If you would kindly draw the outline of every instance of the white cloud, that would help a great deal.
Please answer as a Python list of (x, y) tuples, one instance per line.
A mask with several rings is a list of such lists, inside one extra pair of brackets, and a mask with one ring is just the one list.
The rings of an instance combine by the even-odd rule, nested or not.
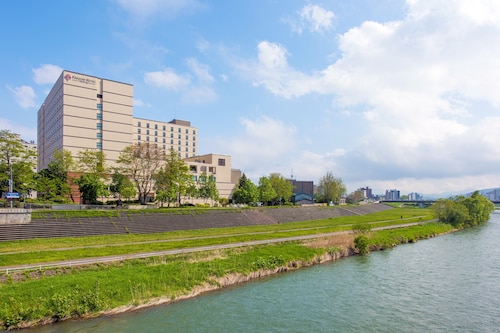
[(312, 32), (320, 32), (332, 30), (334, 27), (333, 21), (336, 15), (331, 11), (329, 11), (318, 5), (308, 4), (301, 9), (298, 13), (298, 19), (289, 18), (285, 19), (285, 22), (289, 23), (294, 31), (301, 34), (305, 28)]
[(37, 138), (37, 129), (36, 127), (30, 128), (32, 127), (27, 127), (18, 123), (12, 122), (13, 121), (8, 119), (2, 118), (0, 118), (0, 128), (8, 130), (12, 132), (13, 133), (19, 134), (23, 140), (30, 141), (32, 140), (36, 142)]
[(154, 86), (163, 88), (175, 91), (182, 90), (190, 84), (190, 80), (189, 76), (185, 75), (180, 75), (176, 73), (172, 68), (164, 69), (166, 70), (145, 73), (144, 79), (146, 83)]
[(61, 74), (63, 70), (62, 68), (56, 65), (48, 64), (44, 64), (37, 68), (32, 69), (34, 75), (33, 78), (34, 82), (41, 85), (44, 84), (54, 84)]
[(296, 140), (295, 136), (296, 132), (296, 127), (265, 115), (253, 120), (246, 118), (239, 119), (242, 127), (241, 134), (229, 140), (222, 138), (213, 141), (215, 145), (211, 148), (217, 151), (223, 151), (232, 156), (233, 167), (242, 169), (247, 175), (254, 180), (267, 175), (272, 172), (279, 172), (288, 175), (291, 166), (289, 162), (290, 156), (290, 152), (294, 151)]
[[(498, 148), (491, 142), (500, 142), (500, 132), (497, 127), (500, 102), (496, 81), (500, 74), (498, 58), (500, 51), (500, 2), (488, 0), (471, 1), (467, 0), (440, 1), (428, 0), (408, 0), (408, 14), (403, 20), (392, 22), (378, 22), (368, 21), (338, 36), (341, 57), (327, 67), (311, 73), (305, 73), (289, 65), (287, 61), (289, 54), (285, 46), (266, 41), (258, 43), (258, 58), (239, 67), (241, 71), (254, 85), (263, 87), (275, 95), (285, 98), (296, 98), (311, 94), (331, 95), (337, 108), (353, 110), (362, 105), (368, 129), (359, 144), (348, 152), (343, 160), (346, 177), (354, 183), (357, 179), (419, 179), (432, 179), (462, 177), (472, 183), (461, 185), (465, 187), (484, 179), (483, 175), (498, 173), (500, 158)], [(442, 186), (450, 186), (443, 181)]]
[(301, 18), (309, 27), (310, 31), (316, 31), (331, 30), (333, 27), (333, 20), (335, 16), (333, 12), (327, 10), (317, 5), (313, 5), (309, 4), (302, 8), (299, 14)]
[(190, 58), (186, 61), (188, 66), (198, 79), (200, 81), (204, 83), (210, 83), (214, 82), (214, 78), (213, 77), (210, 73), (210, 69), (207, 65), (199, 63), (196, 59), (192, 58)]
[(23, 85), (23, 86), (12, 88), (8, 86), (7, 87), (13, 94), (15, 98), (17, 103), (23, 108), (27, 108), (36, 107), (37, 105), (35, 101), (36, 97), (36, 95), (32, 87)]
[(135, 99), (134, 97), (133, 103), (134, 107), (150, 107), (153, 106), (149, 103), (144, 102), (140, 99)]
[(186, 103), (201, 104), (216, 101), (218, 96), (213, 87), (215, 79), (210, 72), (210, 68), (208, 65), (200, 63), (197, 59), (193, 58), (186, 59), (186, 64), (191, 73), (179, 74), (172, 69), (168, 68), (162, 71), (151, 72), (145, 73), (144, 78), (145, 82), (150, 85), (161, 88), (166, 89), (180, 93), (182, 101)]

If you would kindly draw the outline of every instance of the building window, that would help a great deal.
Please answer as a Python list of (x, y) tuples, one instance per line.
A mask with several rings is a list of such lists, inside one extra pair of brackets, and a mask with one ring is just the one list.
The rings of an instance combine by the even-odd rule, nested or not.
[(172, 144), (174, 144), (174, 140), (171, 139), (170, 142)]
[(190, 172), (192, 172), (196, 173), (197, 171), (196, 165), (190, 165), (189, 168)]
[(188, 147), (186, 147), (185, 150), (187, 153), (189, 151)]
[(139, 127), (138, 129), (138, 133), (140, 134), (141, 133), (141, 129)]
[(156, 136), (155, 138), (155, 142), (158, 142), (158, 138)]
[(166, 145), (163, 145), (162, 149), (163, 148), (164, 151), (166, 149)]
[(186, 134), (190, 133), (189, 132), (188, 128), (187, 130), (186, 128)]
[(193, 130), (193, 135), (196, 135), (196, 130)]
[(97, 108), (98, 110), (102, 110), (102, 104), (98, 103), (100, 104), (97, 104)]
[(97, 94), (97, 98), (102, 98), (102, 94)]
[(166, 139), (164, 137), (163, 139), (163, 143), (166, 143)]
[(163, 137), (166, 137), (166, 133), (164, 131), (163, 133)]
[(96, 148), (101, 149), (102, 149), (102, 142), (97, 142), (96, 144)]
[(186, 136), (186, 140), (189, 140), (189, 136), (187, 134)]
[(197, 176), (195, 175), (193, 175), (192, 178), (195, 183), (197, 180)]
[(197, 143), (193, 142), (193, 147), (197, 145), (195, 144)]
[[(178, 141), (178, 145), (180, 146), (181, 145), (181, 141), (179, 139)], [(180, 150), (180, 147), (179, 148)]]
[(179, 134), (178, 137), (178, 139), (181, 139), (181, 134)]
[(174, 128), (172, 126), (170, 130), (171, 130), (172, 133), (174, 130)]
[(225, 159), (218, 159), (218, 165), (221, 166), (225, 166)]
[(98, 120), (102, 120), (102, 114), (101, 113), (97, 113), (97, 118)]
[(102, 123), (97, 123), (96, 126), (97, 124), (97, 129), (103, 130), (102, 129)]
[(197, 152), (196, 151), (194, 147), (193, 149), (193, 153)]
[(148, 129), (147, 131), (146, 129), (146, 134), (149, 135), (150, 134)]
[(173, 138), (173, 133), (172, 134), (171, 132), (170, 137)]
[(155, 125), (155, 129), (157, 130), (158, 129), (158, 125), (156, 123)]
[(146, 128), (147, 128), (151, 127), (149, 125), (151, 124), (147, 123), (146, 124)]
[(186, 140), (186, 146), (190, 145), (189, 144), (188, 140), (187, 142)]
[(146, 139), (146, 141), (149, 141), (149, 136), (147, 136)]
[(211, 173), (215, 173), (215, 169), (216, 171), (215, 167), (209, 167), (209, 172)]
[(166, 126), (164, 124), (162, 128), (163, 130), (164, 132), (166, 130)]
[(181, 128), (178, 128), (178, 132), (180, 133), (181, 132)]
[(138, 141), (142, 140), (141, 139), (141, 135), (138, 135), (137, 138)]
[(157, 130), (156, 132), (155, 130), (155, 136), (159, 135), (158, 134)]
[(98, 139), (102, 139), (102, 132), (97, 132), (97, 137)]
[(141, 127), (141, 122), (139, 121), (137, 126), (140, 127)]

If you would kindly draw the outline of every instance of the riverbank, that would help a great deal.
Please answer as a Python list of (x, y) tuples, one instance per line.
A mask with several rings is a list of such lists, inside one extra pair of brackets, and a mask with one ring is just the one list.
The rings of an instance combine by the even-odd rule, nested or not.
[[(84, 318), (110, 315), (165, 303), (173, 302), (196, 296), (209, 291), (244, 282), (261, 277), (293, 270), (338, 259), (345, 256), (357, 254), (354, 244), (354, 234), (320, 238), (299, 242), (214, 251), (210, 252), (145, 259), (106, 265), (97, 265), (64, 271), (54, 271), (52, 277), (17, 282), (11, 281), (8, 288), (2, 288), (2, 294), (9, 299), (8, 309), (0, 310), (0, 320), (5, 328), (18, 328), (44, 324), (74, 318)], [(371, 232), (363, 234), (372, 241), (373, 249), (380, 249), (418, 240), (431, 237), (452, 231), (450, 226), (437, 223), (430, 223), (402, 229)]]

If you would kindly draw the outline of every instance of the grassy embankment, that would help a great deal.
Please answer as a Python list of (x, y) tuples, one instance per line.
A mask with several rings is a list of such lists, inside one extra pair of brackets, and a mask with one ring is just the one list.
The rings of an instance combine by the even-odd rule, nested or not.
[[(21, 323), (34, 323), (45, 320), (58, 320), (73, 317), (93, 315), (121, 307), (139, 306), (155, 300), (165, 302), (206, 290), (215, 289), (225, 284), (227, 276), (238, 276), (244, 279), (259, 271), (257, 275), (290, 269), (312, 264), (347, 253), (346, 247), (352, 246), (352, 234), (347, 241), (338, 239), (328, 243), (300, 242), (291, 242), (272, 245), (247, 247), (198, 253), (133, 260), (104, 265), (29, 272), (1, 277), (0, 326), (13, 327)], [(11, 242), (1, 245), (1, 257), (9, 257), (6, 261), (27, 260), (35, 261), (41, 258), (52, 258), (49, 253), (64, 253), (64, 258), (82, 257), (80, 251), (106, 255), (108, 246), (121, 249), (121, 253), (131, 253), (138, 250), (143, 251), (146, 245), (165, 246), (179, 247), (187, 242), (189, 247), (213, 244), (214, 240), (221, 243), (254, 239), (271, 238), (278, 234), (283, 237), (350, 229), (355, 225), (371, 223), (371, 227), (411, 221), (399, 219), (402, 214), (422, 221), (430, 219), (430, 211), (405, 209), (403, 213), (396, 209), (363, 216), (347, 217), (316, 221), (289, 223), (281, 225), (188, 231), (151, 235), (130, 235), (24, 241)], [(370, 232), (365, 234), (374, 247), (391, 247), (399, 243), (417, 240), (450, 231), (450, 226), (436, 223), (393, 230)], [(71, 248), (64, 251), (49, 251), (53, 248)], [(176, 240), (172, 242), (148, 243), (160, 240)], [(185, 241), (179, 238), (198, 238)], [(107, 246), (91, 248), (85, 246)], [(144, 242), (144, 244), (131, 244), (136, 242)]]

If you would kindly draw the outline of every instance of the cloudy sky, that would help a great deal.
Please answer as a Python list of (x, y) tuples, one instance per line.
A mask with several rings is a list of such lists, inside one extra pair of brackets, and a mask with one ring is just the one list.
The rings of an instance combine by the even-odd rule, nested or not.
[(218, 153), (232, 155), (232, 168), (239, 168), (255, 181), (274, 172), (300, 180), (317, 180), (328, 171), (343, 179), (349, 192), (368, 185), (378, 194), (388, 189), (399, 189), (403, 195), (414, 191), (423, 194), (454, 193), (500, 186), (500, 94), (497, 83), (500, 78), (500, 0), (327, 0), (323, 1), (283, 0), (90, 0), (86, 1), (20, 0), (0, 2), (0, 34), (3, 45), (0, 54), (0, 128), (20, 133), (25, 140), (36, 140), (36, 112), (63, 68), (78, 72), (134, 85), (134, 116), (165, 121), (175, 119), (189, 120), (199, 131), (199, 154)]

